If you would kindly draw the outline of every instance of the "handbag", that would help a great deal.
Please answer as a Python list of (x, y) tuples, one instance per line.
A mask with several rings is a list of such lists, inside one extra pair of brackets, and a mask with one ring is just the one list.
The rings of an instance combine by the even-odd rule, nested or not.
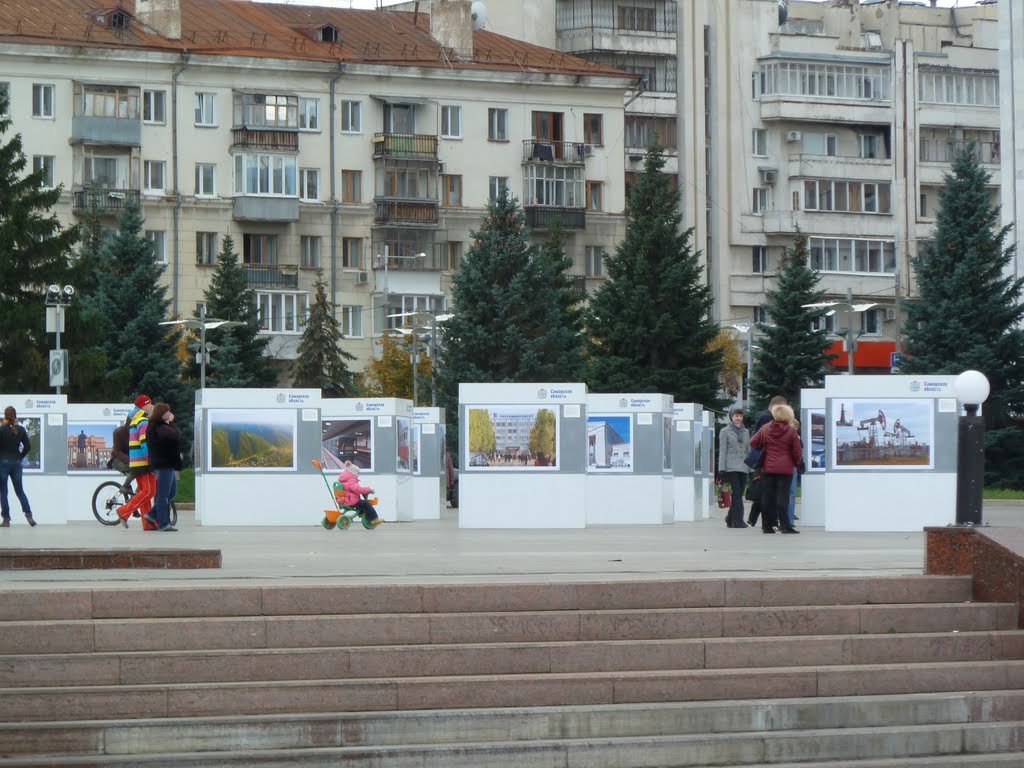
[(760, 470), (763, 464), (764, 455), (762, 447), (751, 447), (744, 459), (744, 463), (751, 469), (756, 472)]
[(717, 487), (717, 504), (720, 509), (727, 509), (731, 507), (731, 489), (722, 482), (718, 482)]
[(745, 491), (745, 500), (753, 502), (760, 502), (762, 478), (761, 473), (756, 473), (750, 480)]

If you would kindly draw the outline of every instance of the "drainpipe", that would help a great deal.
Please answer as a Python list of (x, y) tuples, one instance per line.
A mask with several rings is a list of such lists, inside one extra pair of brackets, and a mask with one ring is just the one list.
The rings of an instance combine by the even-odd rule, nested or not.
[(172, 159), (173, 188), (175, 193), (175, 202), (173, 210), (173, 216), (172, 235), (173, 239), (172, 294), (172, 314), (177, 317), (179, 305), (180, 247), (179, 243), (181, 210), (183, 203), (183, 197), (179, 189), (178, 118), (177, 100), (178, 92), (178, 79), (188, 65), (189, 53), (183, 53), (181, 57), (181, 65), (173, 71), (172, 80)]
[(337, 239), (339, 203), (336, 191), (336, 170), (335, 166), (336, 148), (336, 117), (337, 113), (336, 94), (336, 84), (343, 74), (345, 67), (344, 63), (339, 62), (337, 73), (329, 82), (330, 110), (329, 165), (331, 206), (330, 224), (331, 238), (330, 257), (331, 261), (330, 278), (332, 313), (337, 320), (337, 305), (335, 300), (337, 295)]

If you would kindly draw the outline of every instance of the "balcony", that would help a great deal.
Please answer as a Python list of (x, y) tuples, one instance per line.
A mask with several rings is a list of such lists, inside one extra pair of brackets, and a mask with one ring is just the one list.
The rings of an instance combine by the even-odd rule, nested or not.
[(965, 150), (973, 144), (973, 151), (974, 159), (981, 164), (994, 165), (999, 165), (1001, 161), (1000, 145), (998, 141), (947, 140), (921, 138), (919, 160), (923, 162), (934, 162), (946, 164), (951, 164), (959, 152)]
[(768, 122), (775, 121), (835, 123), (853, 123), (871, 125), (888, 125), (892, 123), (893, 110), (890, 100), (838, 99), (793, 95), (763, 95), (758, 99), (761, 120)]
[(532, 229), (549, 229), (557, 224), (561, 229), (569, 231), (578, 231), (586, 228), (586, 209), (551, 206), (526, 205), (525, 210), (527, 224)]
[[(391, 272), (432, 272), (445, 271), (449, 269), (447, 261), (438, 254), (434, 243), (426, 242), (396, 243), (392, 241), (389, 245), (389, 251), (392, 246), (397, 246), (396, 250), (406, 251), (410, 255), (392, 256), (386, 257), (382, 255), (373, 256), (372, 267), (375, 271), (384, 270)], [(375, 243), (374, 248), (378, 251), (382, 250), (381, 244)], [(420, 253), (424, 254), (422, 258), (418, 257)]]
[(828, 155), (818, 155), (803, 153), (791, 153), (788, 159), (788, 178), (819, 178), (856, 179), (865, 181), (886, 182), (892, 179), (893, 172), (892, 159), (862, 158), (858, 156)]
[(234, 198), (233, 215), (235, 221), (289, 222), (299, 220), (299, 202), (297, 197), (282, 197), (254, 196), (239, 196)]
[(770, 210), (764, 212), (760, 218), (762, 219), (762, 231), (766, 234), (795, 234), (798, 224), (796, 214), (791, 211), (787, 211)]
[(376, 133), (372, 139), (373, 147), (373, 155), (375, 159), (384, 158), (418, 159), (436, 161), (438, 157), (438, 139), (436, 135), (410, 134)]
[(237, 149), (270, 151), (277, 152), (298, 152), (299, 147), (297, 130), (272, 129), (232, 128), (232, 148)]
[(73, 116), (72, 121), (72, 127), (70, 143), (95, 143), (107, 145), (141, 146), (141, 136), (142, 122), (137, 118), (126, 118), (83, 116)]
[(254, 288), (266, 287), (297, 289), (298, 285), (298, 267), (294, 265), (247, 264), (241, 264), (246, 277), (247, 285)]
[(532, 139), (523, 141), (523, 164), (546, 162), (558, 165), (584, 165), (586, 158), (590, 156), (592, 149), (591, 145), (579, 142), (566, 142)]
[(84, 215), (92, 206), (101, 214), (108, 215), (119, 215), (130, 201), (137, 206), (140, 200), (140, 190), (100, 187), (90, 187), (72, 191), (72, 210), (74, 214)]
[(420, 225), (436, 225), (438, 221), (438, 200), (382, 198), (375, 198), (375, 223), (405, 224)]

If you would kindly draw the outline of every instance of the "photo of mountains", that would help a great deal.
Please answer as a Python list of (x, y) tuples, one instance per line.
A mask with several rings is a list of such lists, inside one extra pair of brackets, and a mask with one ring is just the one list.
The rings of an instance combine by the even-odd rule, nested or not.
[(209, 469), (214, 470), (234, 469), (238, 470), (295, 469), (295, 445), (296, 429), (294, 412), (261, 411), (210, 411), (209, 418)]

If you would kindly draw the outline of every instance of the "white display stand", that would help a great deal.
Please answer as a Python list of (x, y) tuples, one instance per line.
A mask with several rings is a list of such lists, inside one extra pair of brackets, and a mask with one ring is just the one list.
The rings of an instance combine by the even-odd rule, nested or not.
[(703, 406), (692, 403), (676, 403), (673, 407), (673, 426), (671, 438), (671, 463), (673, 510), (673, 520), (678, 521), (694, 521), (702, 519), (700, 501), (703, 495), (701, 487), (702, 483), (697, 464), (701, 454), (698, 449), (703, 444)]
[[(495, 384), (462, 383), (459, 388), (460, 501), (459, 524), (461, 528), (583, 528), (586, 524), (586, 386), (579, 383)], [(555, 428), (553, 457), (536, 448), (529, 448), (534, 429), (545, 434), (552, 424)], [(483, 431), (470, 439), (471, 427)], [(494, 449), (481, 450), (483, 445)]]
[(112, 449), (112, 433), (114, 428), (122, 424), (135, 406), (130, 403), (110, 403), (104, 404), (89, 403), (85, 404), (67, 404), (65, 410), (63, 463), (66, 474), (66, 521), (95, 521), (92, 509), (92, 497), (97, 487), (106, 480), (124, 481), (124, 475), (106, 468)]
[[(0, 410), (10, 405), (16, 409), (19, 420), (26, 429), (34, 449), (23, 463), (22, 485), (33, 513), (33, 517), (39, 525), (62, 524), (73, 518), (68, 516), (81, 505), (78, 499), (74, 505), (68, 489), (67, 468), (66, 415), (67, 397), (63, 395), (0, 394)], [(8, 479), (8, 496), (12, 525), (27, 525), (22, 514), (20, 502), (14, 492), (13, 485)], [(90, 507), (92, 490), (83, 508), (91, 519)]]
[[(341, 398), (322, 400), (321, 415), (323, 429), (320, 444), (320, 457), (325, 466), (325, 476), (332, 485), (343, 469), (337, 450), (337, 436), (328, 433), (328, 422), (346, 422), (348, 427), (362, 433), (369, 429), (370, 444), (353, 447), (364, 459), (368, 458), (370, 466), (365, 466), (367, 461), (361, 460), (360, 481), (362, 485), (372, 487), (378, 500), (376, 510), (381, 519), (392, 522), (413, 520), (412, 428), (413, 410), (411, 400), (395, 398)], [(350, 440), (350, 433), (346, 433), (345, 440)]]
[(715, 440), (714, 429), (714, 412), (707, 410), (703, 410), (701, 416), (702, 420), (701, 465), (699, 488), (701, 495), (697, 502), (701, 520), (711, 519), (711, 504), (717, 504), (717, 498), (712, 489), (714, 472), (714, 444)]
[(588, 394), (586, 398), (588, 463), (586, 479), (586, 524), (664, 524), (673, 522), (670, 467), (666, 467), (666, 439), (670, 437), (673, 404), (671, 396), (660, 394)]
[(800, 479), (800, 518), (798, 527), (825, 527), (826, 466), (815, 466), (815, 456), (822, 456), (818, 452), (824, 445), (824, 429), (826, 418), (826, 395), (824, 389), (815, 388), (800, 390), (800, 419), (805, 465), (807, 470)]
[[(825, 528), (830, 531), (919, 531), (926, 526), (941, 526), (955, 522), (958, 406), (953, 388), (954, 376), (827, 376), (825, 381), (826, 423)], [(885, 457), (886, 452), (900, 457)], [(879, 417), (884, 414), (884, 428)]]
[(196, 391), (196, 520), (203, 525), (244, 526), (289, 526), (318, 524), (331, 504), (329, 493), (311, 460), (320, 456), (320, 389), (223, 389), (215, 388)]
[(411, 480), (411, 516), (412, 520), (439, 519), (445, 504), (446, 483), (442, 478), (446, 477), (444, 457), (444, 429), (445, 417), (443, 409), (435, 407), (415, 407), (413, 411), (413, 442), (416, 459)]

